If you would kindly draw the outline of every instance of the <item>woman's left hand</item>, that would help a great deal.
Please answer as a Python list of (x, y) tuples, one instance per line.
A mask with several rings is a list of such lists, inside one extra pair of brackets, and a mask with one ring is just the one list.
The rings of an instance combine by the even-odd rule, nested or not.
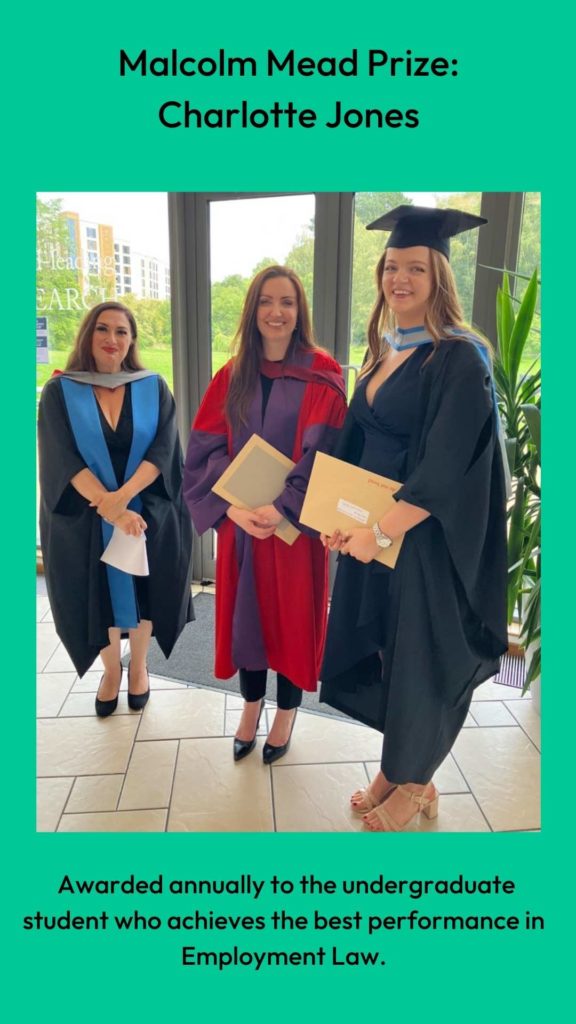
[(262, 526), (270, 527), (279, 525), (283, 517), (273, 505), (265, 505), (252, 510), (253, 512), (258, 518)]
[(137, 513), (130, 510), (127, 510), (118, 517), (114, 525), (125, 534), (137, 537), (141, 536), (147, 528), (146, 521)]
[(320, 535), (320, 540), (323, 546), (333, 552), (340, 552), (343, 544), (344, 544), (348, 536), (343, 534), (340, 530), (336, 529), (333, 534), (329, 535), (322, 533)]
[(97, 503), (97, 513), (109, 522), (113, 522), (126, 511), (128, 503), (120, 491), (109, 492)]
[(364, 563), (368, 563), (375, 558), (379, 550), (373, 531), (369, 528), (357, 528), (349, 531), (347, 538), (340, 548), (340, 553), (350, 555), (359, 561)]

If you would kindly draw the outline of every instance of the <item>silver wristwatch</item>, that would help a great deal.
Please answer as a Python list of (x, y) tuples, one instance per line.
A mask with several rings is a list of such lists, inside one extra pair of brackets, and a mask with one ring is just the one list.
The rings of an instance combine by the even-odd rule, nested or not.
[(382, 549), (387, 549), (392, 545), (393, 541), (391, 538), (380, 529), (378, 522), (374, 522), (372, 529), (378, 547)]

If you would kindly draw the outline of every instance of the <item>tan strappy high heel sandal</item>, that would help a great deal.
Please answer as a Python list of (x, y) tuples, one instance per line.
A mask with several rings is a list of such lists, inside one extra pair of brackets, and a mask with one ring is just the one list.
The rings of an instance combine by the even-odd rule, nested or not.
[[(430, 819), (436, 818), (438, 814), (439, 793), (431, 782), (422, 792), (414, 792), (401, 785), (397, 787), (398, 791), (416, 806), (413, 813), (407, 822), (401, 825), (394, 819), (387, 809), (384, 802), (372, 809), (372, 813), (376, 815), (381, 824), (386, 827), (382, 829), (377, 829), (373, 831), (386, 831), (403, 832), (414, 816), (423, 813)], [(431, 792), (426, 792), (431, 786)], [(368, 827), (372, 827), (368, 821)]]
[(350, 803), (351, 809), (355, 814), (364, 815), (382, 804), (392, 793), (397, 787), (392, 784), (385, 794), (383, 799), (379, 800), (373, 794), (370, 786), (365, 789), (361, 789), (355, 792), (350, 798)]

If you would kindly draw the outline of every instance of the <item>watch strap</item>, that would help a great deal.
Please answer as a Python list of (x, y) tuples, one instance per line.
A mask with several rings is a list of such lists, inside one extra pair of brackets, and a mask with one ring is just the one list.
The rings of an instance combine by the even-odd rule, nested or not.
[(373, 532), (378, 546), (382, 548), (386, 548), (391, 546), (393, 542), (391, 538), (380, 529), (378, 522), (375, 522), (372, 527)]

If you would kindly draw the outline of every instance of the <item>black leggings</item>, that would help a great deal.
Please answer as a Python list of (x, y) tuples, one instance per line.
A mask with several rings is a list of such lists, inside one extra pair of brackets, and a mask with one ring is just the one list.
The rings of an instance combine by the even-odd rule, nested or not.
[[(240, 691), (244, 700), (248, 702), (254, 702), (262, 699), (266, 693), (267, 670), (253, 670), (239, 669)], [(302, 700), (302, 690), (281, 674), (277, 672), (277, 705), (279, 709), (288, 710), (299, 707)]]

